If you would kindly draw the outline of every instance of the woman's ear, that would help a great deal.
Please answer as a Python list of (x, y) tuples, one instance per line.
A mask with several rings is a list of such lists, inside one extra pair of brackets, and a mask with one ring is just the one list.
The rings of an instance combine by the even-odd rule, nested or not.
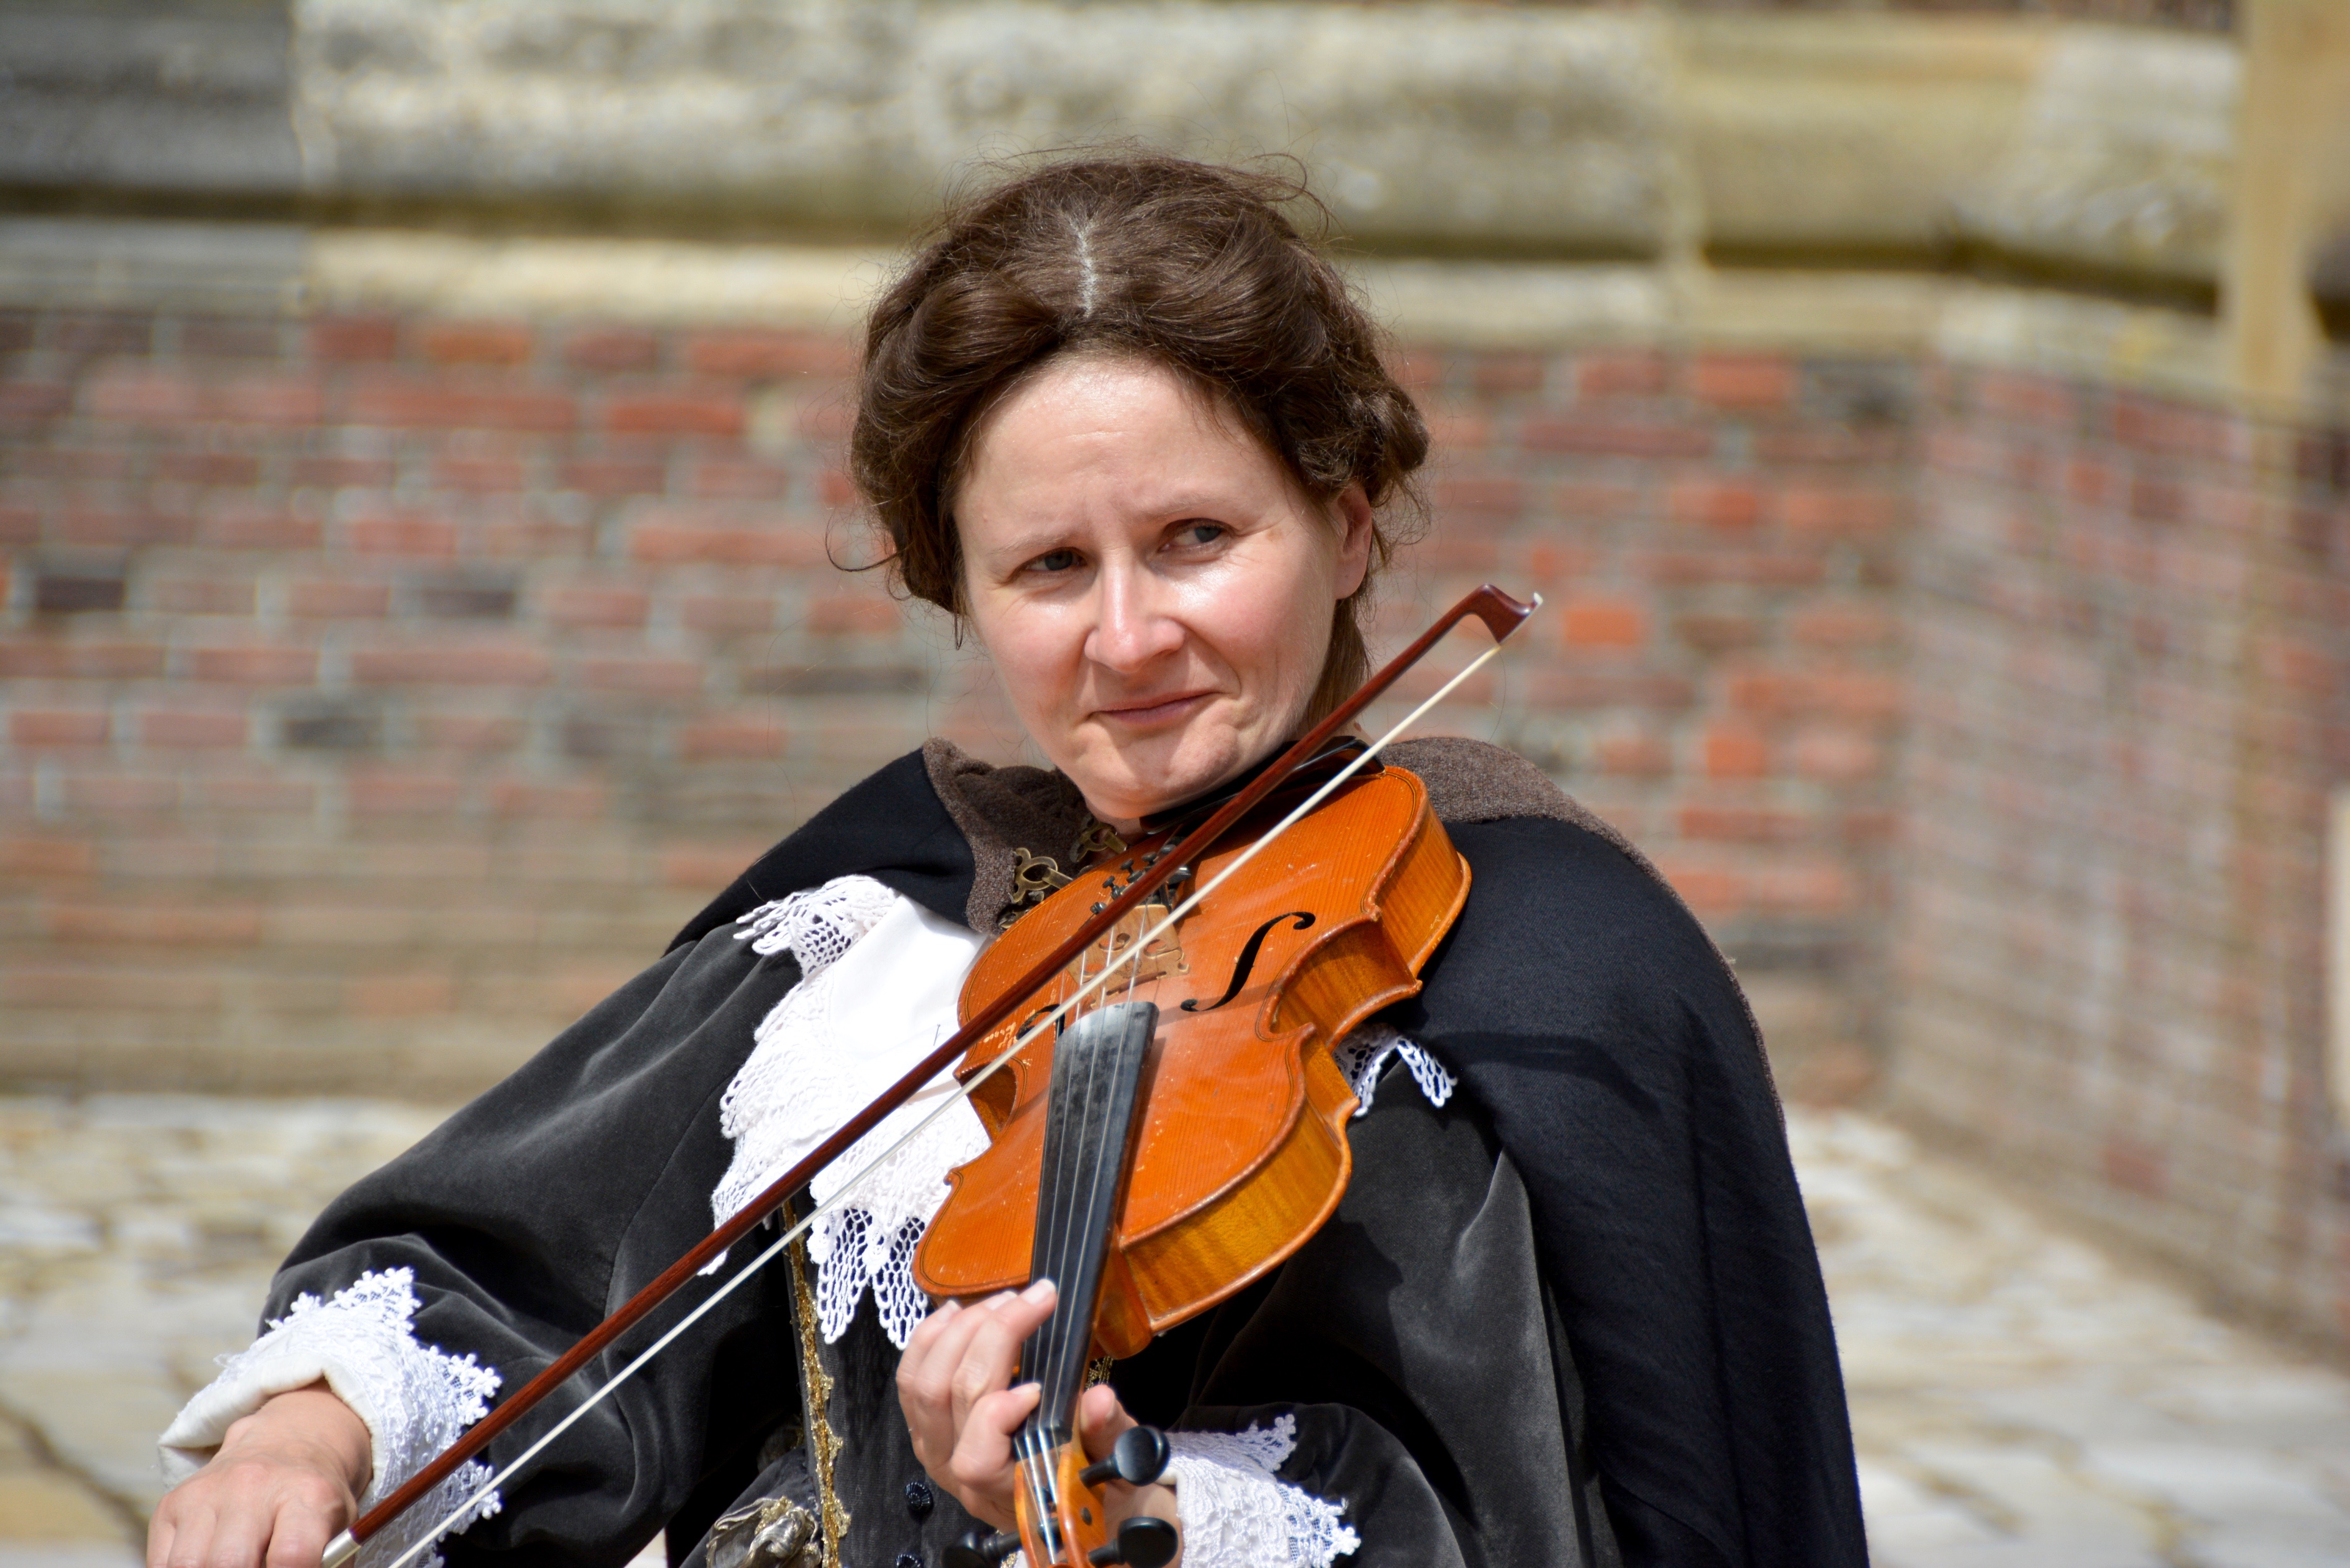
[(1364, 488), (1359, 483), (1349, 483), (1336, 500), (1336, 511), (1341, 533), (1336, 576), (1336, 597), (1342, 600), (1351, 597), (1363, 585), (1367, 575), (1371, 553), (1376, 536), (1372, 510)]

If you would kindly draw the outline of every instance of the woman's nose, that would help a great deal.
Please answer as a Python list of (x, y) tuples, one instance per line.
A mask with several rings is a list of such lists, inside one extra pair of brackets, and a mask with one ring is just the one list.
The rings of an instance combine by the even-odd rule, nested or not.
[(1149, 572), (1112, 561), (1100, 574), (1096, 621), (1087, 640), (1087, 656), (1094, 662), (1122, 674), (1134, 674), (1180, 648), (1185, 635), (1182, 625), (1170, 612), (1165, 587)]

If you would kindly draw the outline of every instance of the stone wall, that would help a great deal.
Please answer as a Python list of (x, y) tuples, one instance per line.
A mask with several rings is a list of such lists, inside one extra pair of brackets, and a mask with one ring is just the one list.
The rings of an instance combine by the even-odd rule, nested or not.
[(2327, 1099), (2322, 949), (2327, 794), (2350, 775), (2350, 436), (2340, 430), (2295, 431), (2069, 378), (1953, 366), (1934, 378), (1907, 617), (1912, 661), (1895, 1087), (1898, 1104), (2193, 1272), (2219, 1295), (2330, 1336), (2349, 1321), (2350, 1170)]

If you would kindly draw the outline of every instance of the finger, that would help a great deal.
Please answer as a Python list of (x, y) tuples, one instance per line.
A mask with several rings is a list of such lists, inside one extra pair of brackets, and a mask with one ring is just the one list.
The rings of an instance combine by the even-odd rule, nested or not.
[(208, 1548), (213, 1535), (213, 1509), (198, 1500), (190, 1499), (178, 1511), (173, 1536), (168, 1554), (164, 1560), (164, 1568), (203, 1568), (208, 1558)]
[(202, 1560), (211, 1568), (259, 1568), (270, 1537), (273, 1504), (240, 1498), (231, 1506), (216, 1512), (213, 1531)]
[(973, 1334), (950, 1379), (951, 1420), (958, 1432), (962, 1428), (975, 1400), (1009, 1385), (1016, 1369), (1021, 1345), (1050, 1314), (1056, 1295), (1051, 1281), (1038, 1281), (1014, 1300), (992, 1308)]
[(910, 1335), (901, 1360), (920, 1361), (928, 1353), (930, 1346), (941, 1329), (963, 1311), (962, 1303), (951, 1299), (925, 1316)]
[(1097, 1460), (1107, 1457), (1117, 1438), (1137, 1423), (1124, 1409), (1114, 1388), (1105, 1382), (1086, 1390), (1080, 1398), (1077, 1416), (1080, 1437), (1088, 1458)]
[[(917, 1453), (927, 1467), (944, 1460), (952, 1451), (956, 1421), (951, 1395), (951, 1380), (972, 1338), (988, 1321), (992, 1306), (986, 1303), (963, 1310), (936, 1329), (924, 1355), (918, 1361), (910, 1357), (901, 1359), (898, 1377), (900, 1402)], [(1008, 1293), (997, 1301), (1012, 1300)]]
[(278, 1508), (263, 1561), (266, 1568), (319, 1568), (327, 1542), (342, 1522), (319, 1511), (314, 1505), (288, 1501)]
[(146, 1548), (146, 1568), (165, 1568), (169, 1562), (175, 1532), (173, 1498), (167, 1496), (151, 1520)]
[(1028, 1384), (1016, 1388), (997, 1390), (980, 1400), (961, 1429), (947, 1473), (959, 1497), (972, 1512), (1003, 1522), (1010, 1521), (1013, 1487), (1012, 1437), (1035, 1408), (1042, 1393), (1037, 1385)]

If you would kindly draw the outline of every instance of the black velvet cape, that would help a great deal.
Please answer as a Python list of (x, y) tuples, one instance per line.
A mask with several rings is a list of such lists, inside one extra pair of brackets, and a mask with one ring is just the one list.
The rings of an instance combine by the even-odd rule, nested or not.
[[(1358, 1173), (1337, 1215), (1281, 1272), (1120, 1366), (1112, 1380), (1142, 1419), (1230, 1430), (1294, 1416), (1300, 1442), (1282, 1478), (1344, 1504), (1363, 1542), (1347, 1564), (1619, 1563), (1840, 1568), (1866, 1562), (1847, 1417), (1827, 1303), (1761, 1045), (1731, 975), (1693, 918), (1638, 855), (1555, 794), (1468, 789), (1438, 805), (1474, 879), (1463, 915), (1424, 972), (1425, 991), (1388, 1017), (1457, 1075), (1462, 1092), (1439, 1112), (1392, 1071), (1371, 1114), (1351, 1125)], [(270, 1297), (274, 1315), (299, 1291), (330, 1294), (368, 1267), (415, 1270), (422, 1342), (478, 1355), (516, 1387), (709, 1229), (709, 1195), (731, 1157), (716, 1108), (763, 1016), (799, 977), (789, 954), (756, 958), (731, 928), (759, 904), (841, 875), (868, 874), (951, 920), (964, 920), (975, 875), (972, 846), (916, 753), (870, 776), (764, 857), (682, 931), (669, 952), (506, 1081), (331, 1207), (290, 1258)], [(505, 1490), (505, 1511), (443, 1543), (450, 1563), (619, 1563), (666, 1525), (676, 1560), (737, 1496), (805, 1492), (798, 1382), (787, 1268), (752, 1282)], [(919, 1484), (888, 1382), (894, 1359), (868, 1304), (824, 1360), (848, 1443), (838, 1486), (853, 1514), (850, 1566), (927, 1564), (969, 1520)], [(593, 1386), (685, 1309), (681, 1302), (634, 1332), (572, 1386)], [(561, 1397), (491, 1447), (509, 1456), (569, 1404)]]

